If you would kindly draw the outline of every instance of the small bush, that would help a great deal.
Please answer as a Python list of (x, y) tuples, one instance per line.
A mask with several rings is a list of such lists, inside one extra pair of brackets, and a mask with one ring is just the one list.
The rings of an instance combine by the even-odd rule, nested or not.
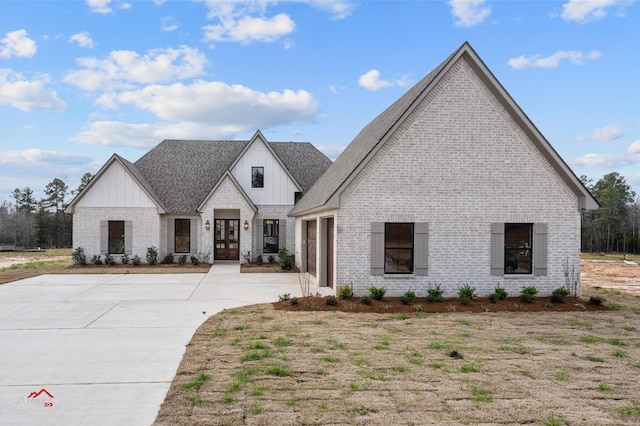
[(138, 255), (134, 255), (131, 259), (132, 264), (138, 266), (136, 265), (140, 265), (141, 261), (141, 259)]
[(401, 298), (401, 300), (402, 304), (407, 305), (416, 300), (417, 297), (416, 296), (415, 292), (411, 291), (406, 291)]
[(295, 261), (294, 255), (289, 252), (286, 248), (281, 248), (279, 251), (279, 264), (282, 270), (290, 270), (293, 268)]
[(263, 259), (262, 254), (261, 256), (260, 254), (256, 256), (255, 263), (258, 264), (263, 264)]
[(499, 295), (494, 292), (488, 296), (488, 300), (492, 303), (497, 303), (497, 302), (499, 299)]
[(382, 301), (387, 290), (383, 287), (379, 287), (371, 286), (369, 289), (370, 296), (375, 300)]
[(281, 295), (278, 296), (280, 301), (283, 301), (290, 300), (290, 293), (283, 293), (285, 294)]
[(563, 303), (565, 298), (569, 295), (569, 291), (564, 287), (561, 287), (554, 289), (551, 295), (551, 302), (554, 303)]
[(174, 262), (174, 260), (173, 253), (168, 253), (163, 259), (161, 263), (164, 264), (173, 264)]
[(178, 264), (181, 265), (185, 265), (187, 260), (187, 255), (181, 255), (178, 259)]
[(521, 294), (520, 295), (520, 300), (523, 302), (528, 303), (532, 303), (535, 299), (537, 296), (538, 291), (536, 287), (534, 286), (523, 287)]
[(344, 300), (351, 299), (353, 296), (353, 291), (352, 287), (348, 285), (344, 285), (338, 290), (337, 294), (340, 299)]
[(367, 305), (371, 305), (372, 301), (372, 297), (367, 295), (361, 297), (361, 303)]
[(101, 265), (103, 264), (102, 259), (100, 255), (93, 255), (92, 259), (92, 263), (95, 265)]
[(116, 263), (116, 262), (113, 256), (110, 255), (112, 254), (106, 253), (105, 256), (104, 263), (107, 265), (115, 265)]
[(330, 306), (336, 306), (337, 304), (337, 300), (335, 296), (327, 296), (325, 299), (325, 303)]
[(297, 297), (294, 297), (290, 299), (290, 304), (293, 305), (297, 305), (298, 303), (299, 302)]
[(153, 265), (157, 264), (158, 260), (158, 251), (156, 247), (152, 246), (147, 248), (146, 259), (148, 264)]
[(122, 255), (121, 259), (121, 263), (124, 264), (128, 264), (130, 260), (129, 256), (126, 253)]
[(596, 305), (601, 305), (604, 303), (604, 299), (602, 297), (596, 296), (590, 296), (589, 301), (589, 303)]
[(428, 288), (426, 299), (430, 302), (442, 302), (443, 298), (444, 291), (439, 283), (436, 283), (434, 287), (431, 287), (431, 283), (429, 286), (429, 290)]
[(503, 300), (507, 298), (508, 297), (508, 293), (505, 288), (499, 285), (495, 287), (494, 292), (499, 300)]
[(199, 258), (197, 256), (193, 255), (191, 255), (190, 259), (192, 264), (194, 265), (198, 265), (200, 262)]
[(72, 256), (73, 262), (74, 264), (85, 265), (87, 264), (87, 261), (86, 256), (82, 247), (79, 247), (74, 250), (73, 251)]
[(458, 294), (460, 301), (463, 305), (468, 305), (476, 296), (476, 291), (475, 287), (470, 286), (467, 282), (463, 286), (458, 288)]
[(275, 263), (275, 257), (273, 255), (269, 255), (268, 258), (268, 262), (271, 264)]

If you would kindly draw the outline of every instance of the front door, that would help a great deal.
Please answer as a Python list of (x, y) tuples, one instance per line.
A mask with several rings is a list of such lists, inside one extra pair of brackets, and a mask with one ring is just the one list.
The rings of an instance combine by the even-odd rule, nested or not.
[(236, 219), (215, 219), (215, 251), (214, 260), (239, 260), (239, 233), (240, 221)]

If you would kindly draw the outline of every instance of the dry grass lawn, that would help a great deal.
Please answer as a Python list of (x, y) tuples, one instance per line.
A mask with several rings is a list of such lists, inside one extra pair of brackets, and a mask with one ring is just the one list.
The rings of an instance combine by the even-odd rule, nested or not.
[(589, 294), (603, 296), (614, 310), (595, 312), (547, 312), (407, 314), (372, 314), (316, 311), (294, 312), (274, 310), (270, 303), (225, 311), (212, 317), (197, 331), (189, 345), (156, 421), (157, 425), (384, 425), (463, 424), (632, 425), (640, 424), (640, 298), (616, 292), (593, 290)]

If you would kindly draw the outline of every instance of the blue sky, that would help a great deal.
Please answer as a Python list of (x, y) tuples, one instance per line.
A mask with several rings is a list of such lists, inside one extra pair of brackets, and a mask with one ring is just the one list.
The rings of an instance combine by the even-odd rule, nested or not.
[(303, 1), (0, 1), (0, 201), (9, 199), (14, 188), (31, 187), (39, 199), (46, 184), (58, 176), (74, 190), (85, 172), (95, 173), (114, 152), (133, 162), (164, 139), (249, 139), (259, 128), (269, 141), (310, 141), (332, 159), (355, 137), (359, 130), (467, 40), (497, 78), (578, 176), (585, 174), (596, 181), (608, 172), (619, 171), (640, 194), (640, 7), (637, 2), (616, 0), (582, 1)]

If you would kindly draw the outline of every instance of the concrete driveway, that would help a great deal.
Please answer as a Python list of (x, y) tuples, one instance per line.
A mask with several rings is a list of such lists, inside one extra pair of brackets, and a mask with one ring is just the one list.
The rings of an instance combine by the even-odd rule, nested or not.
[(210, 316), (224, 309), (250, 304), (276, 301), (282, 293), (300, 296), (297, 274), (239, 274), (239, 265), (217, 264), (206, 274), (110, 275), (45, 275), (0, 286), (0, 424), (5, 425), (149, 425), (153, 423), (185, 351), (185, 347), (198, 327)]

